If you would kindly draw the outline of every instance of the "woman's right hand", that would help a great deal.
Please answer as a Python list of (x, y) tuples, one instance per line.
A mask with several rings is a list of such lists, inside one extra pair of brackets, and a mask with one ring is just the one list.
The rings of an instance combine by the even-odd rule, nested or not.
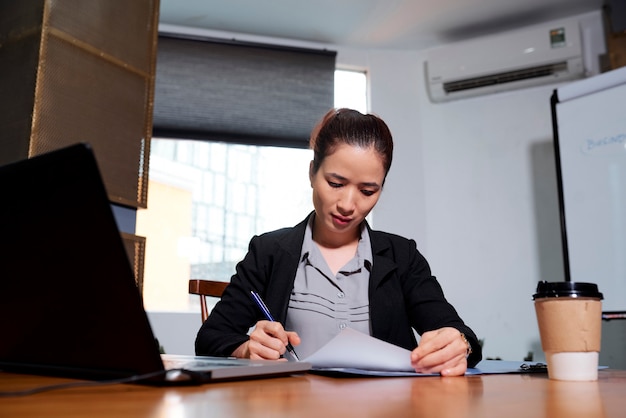
[(281, 323), (263, 320), (257, 322), (255, 328), (251, 334), (249, 340), (242, 344), (233, 352), (233, 356), (243, 358), (271, 360), (279, 360), (285, 352), (287, 344), (290, 343), (295, 346), (299, 345), (301, 341), (297, 333), (292, 331), (285, 331)]

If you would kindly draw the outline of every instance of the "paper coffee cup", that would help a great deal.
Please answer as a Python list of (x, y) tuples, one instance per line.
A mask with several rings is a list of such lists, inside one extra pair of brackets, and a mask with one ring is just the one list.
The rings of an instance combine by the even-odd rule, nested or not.
[(576, 282), (539, 282), (536, 292), (533, 296), (541, 340), (542, 348), (545, 353), (549, 378), (559, 380), (588, 381), (597, 380), (598, 360), (598, 354), (600, 350), (601, 335), (602, 295), (595, 284)]

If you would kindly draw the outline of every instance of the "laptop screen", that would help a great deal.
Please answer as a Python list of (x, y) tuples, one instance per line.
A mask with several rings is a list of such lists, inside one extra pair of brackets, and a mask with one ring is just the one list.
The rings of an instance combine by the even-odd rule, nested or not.
[(0, 266), (0, 369), (16, 371), (93, 378), (123, 377), (163, 370), (158, 348), (141, 302), (141, 296), (135, 284), (133, 271), (125, 251), (93, 153), (89, 145), (79, 144), (19, 162), (0, 167), (0, 252), (2, 259)]

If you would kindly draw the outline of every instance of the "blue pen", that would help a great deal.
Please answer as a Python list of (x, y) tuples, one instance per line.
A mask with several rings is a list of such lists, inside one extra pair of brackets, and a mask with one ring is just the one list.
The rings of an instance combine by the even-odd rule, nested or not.
[[(268, 321), (275, 322), (275, 321), (269, 310), (264, 302), (259, 295), (255, 292), (251, 290), (251, 295), (258, 306), (261, 310)], [(287, 349), (297, 361), (300, 361), (292, 345), (289, 342), (286, 347)]]

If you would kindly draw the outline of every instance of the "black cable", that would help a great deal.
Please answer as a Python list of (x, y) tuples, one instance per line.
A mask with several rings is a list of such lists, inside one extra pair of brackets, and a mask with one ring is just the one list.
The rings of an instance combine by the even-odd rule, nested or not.
[(137, 382), (159, 376), (163, 375), (172, 370), (160, 370), (160, 371), (139, 375), (134, 375), (129, 377), (109, 380), (91, 381), (70, 382), (58, 384), (41, 386), (29, 389), (17, 391), (0, 391), (0, 397), (14, 397), (27, 396), (48, 391), (58, 390), (81, 387), (101, 386)]

